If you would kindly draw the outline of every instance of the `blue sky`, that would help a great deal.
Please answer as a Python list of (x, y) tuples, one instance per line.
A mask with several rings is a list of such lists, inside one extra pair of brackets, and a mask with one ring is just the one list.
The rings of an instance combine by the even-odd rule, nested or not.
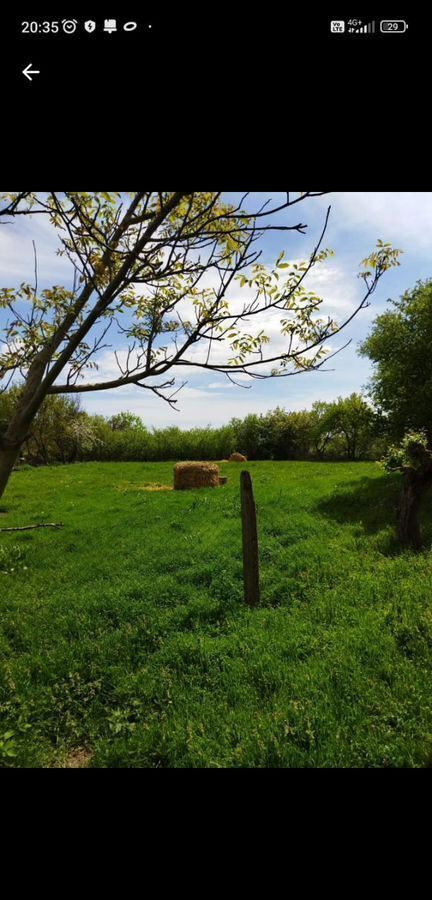
[[(195, 369), (179, 373), (179, 382), (187, 378), (187, 384), (178, 396), (178, 413), (162, 401), (132, 385), (115, 390), (81, 395), (83, 407), (92, 413), (111, 415), (121, 410), (130, 410), (143, 418), (147, 427), (173, 425), (183, 428), (222, 424), (234, 416), (241, 417), (251, 412), (264, 412), (278, 405), (290, 409), (308, 408), (315, 399), (328, 400), (360, 390), (366, 385), (371, 371), (369, 363), (357, 355), (356, 349), (370, 329), (373, 318), (385, 309), (387, 297), (396, 298), (419, 279), (432, 278), (432, 192), (332, 192), (324, 197), (309, 199), (278, 216), (281, 224), (307, 223), (306, 235), (294, 233), (269, 233), (262, 239), (262, 262), (272, 266), (281, 250), (285, 250), (287, 259), (307, 258), (317, 242), (328, 205), (332, 207), (324, 245), (335, 250), (335, 256), (323, 266), (314, 270), (306, 283), (325, 299), (321, 310), (342, 322), (362, 298), (363, 282), (357, 278), (360, 262), (373, 248), (378, 238), (404, 250), (400, 267), (385, 274), (372, 298), (370, 308), (360, 312), (344, 332), (330, 342), (333, 350), (351, 338), (351, 345), (322, 368), (331, 370), (298, 374), (290, 378), (254, 381), (248, 390), (231, 385), (224, 376)], [(34, 265), (32, 238), (37, 242), (40, 287), (70, 283), (70, 263), (54, 254), (57, 246), (51, 230), (40, 216), (20, 220), (0, 228), (0, 286), (9, 288), (26, 280), (32, 282)], [(112, 351), (121, 347), (120, 342), (113, 342), (113, 348), (102, 351), (97, 380), (116, 375)], [(277, 203), (284, 195), (277, 192), (267, 192), (254, 200), (272, 198)]]

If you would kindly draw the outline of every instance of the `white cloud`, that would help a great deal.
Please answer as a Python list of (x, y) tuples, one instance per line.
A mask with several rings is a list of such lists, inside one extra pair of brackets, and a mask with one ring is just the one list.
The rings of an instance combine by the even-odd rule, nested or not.
[(344, 230), (362, 230), (373, 231), (377, 238), (392, 242), (411, 253), (421, 253), (432, 248), (432, 192), (370, 192), (337, 192), (333, 194), (331, 200), (334, 211), (333, 220), (337, 229)]
[(10, 223), (2, 223), (0, 229), (0, 282), (2, 287), (15, 285), (25, 281), (34, 284), (35, 264), (33, 241), (36, 247), (38, 278), (39, 286), (48, 284), (69, 283), (73, 277), (73, 269), (69, 259), (56, 255), (56, 251), (61, 245), (54, 229), (45, 216), (41, 215), (27, 218), (17, 219)]
[[(82, 395), (83, 405), (87, 411), (110, 416), (116, 412), (129, 410), (140, 416), (147, 426), (164, 427), (172, 425), (185, 429), (191, 427), (217, 426), (226, 423), (231, 417), (241, 417), (250, 412), (265, 412), (271, 405), (265, 397), (250, 399), (251, 392), (233, 388), (233, 393), (228, 396), (214, 391), (209, 392), (186, 387), (178, 395), (178, 411), (173, 410), (166, 403), (149, 392), (137, 390), (128, 392), (123, 388), (96, 394)], [(249, 397), (249, 402), (245, 403), (245, 395)]]

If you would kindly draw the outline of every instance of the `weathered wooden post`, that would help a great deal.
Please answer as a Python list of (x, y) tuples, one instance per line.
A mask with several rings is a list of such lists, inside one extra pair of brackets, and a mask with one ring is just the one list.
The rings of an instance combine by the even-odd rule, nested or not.
[(257, 535), (256, 512), (251, 479), (249, 471), (242, 471), (240, 479), (241, 505), (243, 552), (244, 596), (246, 604), (250, 606), (258, 606), (260, 601), (259, 578), (258, 539)]

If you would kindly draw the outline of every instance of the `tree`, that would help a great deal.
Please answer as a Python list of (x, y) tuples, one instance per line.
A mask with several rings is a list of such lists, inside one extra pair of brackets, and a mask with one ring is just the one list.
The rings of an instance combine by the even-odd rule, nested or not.
[(277, 459), (293, 459), (304, 458), (308, 456), (311, 437), (311, 413), (305, 410), (297, 412), (283, 409), (277, 407), (273, 410), (268, 412), (262, 419), (262, 427), (263, 435), (262, 442), (265, 449), (265, 458)]
[[(0, 304), (10, 315), (5, 326), (4, 351), (0, 357), (0, 377), (8, 383), (19, 372), (25, 380), (21, 397), (2, 437), (0, 453), (0, 497), (4, 490), (20, 448), (46, 395), (89, 392), (134, 384), (176, 404), (174, 386), (176, 370), (200, 368), (224, 374), (230, 379), (246, 374), (256, 378), (279, 377), (320, 368), (326, 357), (326, 339), (341, 331), (366, 304), (384, 272), (397, 262), (398, 252), (383, 244), (363, 263), (365, 292), (355, 311), (341, 324), (319, 316), (322, 300), (304, 287), (304, 280), (313, 267), (327, 258), (330, 251), (321, 248), (330, 212), (329, 208), (316, 248), (304, 263), (290, 264), (282, 251), (272, 271), (258, 261), (261, 253), (255, 246), (268, 231), (305, 233), (303, 223), (285, 225), (276, 218), (281, 212), (324, 192), (285, 193), (282, 203), (254, 205), (252, 196), (245, 194), (236, 205), (223, 201), (222, 192), (20, 192), (2, 195), (0, 213), (5, 222), (26, 216), (45, 216), (59, 238), (59, 253), (69, 258), (74, 276), (70, 288), (58, 285), (39, 291), (35, 252), (35, 283), (1, 289)], [(81, 383), (85, 371), (98, 365), (94, 358), (111, 329), (126, 343), (123, 355), (115, 353), (120, 373), (117, 378)], [(280, 331), (286, 340), (284, 350), (272, 354), (264, 326), (273, 312), (279, 316)], [(242, 305), (238, 297), (228, 298), (237, 279), (239, 289), (247, 286), (251, 294)]]
[(375, 423), (375, 415), (372, 409), (359, 394), (353, 393), (349, 397), (343, 398), (339, 397), (335, 403), (329, 404), (327, 419), (327, 425), (334, 434), (342, 437), (346, 454), (350, 460), (356, 460), (364, 453), (370, 441)]
[(312, 427), (310, 411), (306, 410), (287, 412), (287, 427), (284, 434), (284, 440), (285, 448), (288, 458), (303, 459), (308, 458), (310, 454), (311, 437)]
[(385, 461), (386, 469), (402, 471), (403, 475), (402, 495), (398, 513), (397, 532), (398, 540), (406, 546), (418, 549), (421, 543), (418, 516), (422, 501), (432, 482), (432, 356), (430, 350), (432, 343), (432, 280), (418, 282), (412, 290), (406, 291), (397, 301), (389, 300), (394, 308), (377, 317), (374, 322), (372, 331), (360, 348), (361, 355), (369, 357), (376, 367), (370, 384), (370, 392), (374, 401), (382, 410), (388, 432), (399, 443), (390, 449)]
[(125, 411), (114, 415), (108, 419), (108, 424), (113, 431), (122, 431), (134, 429), (143, 429), (142, 419), (129, 411)]
[(431, 352), (432, 336), (432, 280), (418, 281), (414, 288), (407, 291), (397, 300), (388, 300), (393, 308), (374, 319), (371, 332), (359, 349), (359, 354), (372, 360), (374, 370), (369, 387), (370, 394), (376, 406), (381, 409), (387, 424), (388, 432), (394, 440), (400, 441), (407, 431), (426, 431), (428, 442), (432, 442), (432, 356)]
[(266, 458), (266, 453), (264, 449), (266, 440), (265, 429), (262, 416), (254, 414), (250, 414), (241, 419), (232, 419), (230, 423), (233, 431), (235, 445), (232, 449), (246, 455), (248, 459), (261, 459)]
[(310, 413), (311, 427), (311, 440), (314, 451), (319, 459), (323, 458), (330, 443), (333, 439), (335, 435), (335, 422), (332, 408), (333, 404), (326, 403), (325, 401), (313, 401), (312, 408)]
[(432, 452), (428, 447), (428, 438), (424, 432), (407, 432), (399, 446), (392, 446), (383, 460), (384, 466), (388, 471), (399, 471), (403, 473), (403, 485), (398, 513), (397, 538), (400, 543), (414, 550), (419, 550), (422, 545), (422, 540), (418, 518), (423, 497), (432, 485)]

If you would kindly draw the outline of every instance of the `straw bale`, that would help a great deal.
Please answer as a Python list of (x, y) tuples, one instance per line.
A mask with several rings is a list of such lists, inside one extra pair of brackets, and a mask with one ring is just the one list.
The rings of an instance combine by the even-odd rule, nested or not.
[(182, 490), (196, 488), (215, 487), (219, 485), (219, 468), (217, 464), (206, 462), (181, 462), (174, 465), (174, 490)]

